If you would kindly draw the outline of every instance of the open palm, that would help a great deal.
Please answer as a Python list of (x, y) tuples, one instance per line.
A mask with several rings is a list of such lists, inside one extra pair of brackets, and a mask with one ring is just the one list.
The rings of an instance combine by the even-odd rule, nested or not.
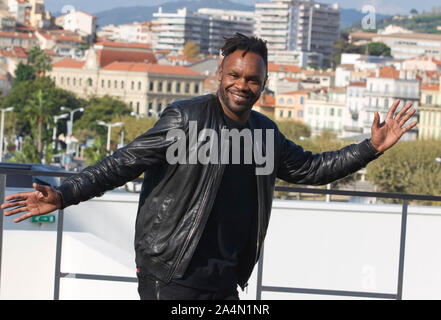
[(371, 129), (371, 142), (378, 152), (383, 152), (392, 147), (401, 137), (405, 133), (417, 125), (417, 121), (405, 126), (406, 122), (413, 116), (416, 111), (415, 109), (409, 110), (412, 106), (410, 102), (395, 115), (395, 112), (401, 100), (396, 100), (389, 110), (385, 120), (380, 124), (380, 115), (376, 111)]

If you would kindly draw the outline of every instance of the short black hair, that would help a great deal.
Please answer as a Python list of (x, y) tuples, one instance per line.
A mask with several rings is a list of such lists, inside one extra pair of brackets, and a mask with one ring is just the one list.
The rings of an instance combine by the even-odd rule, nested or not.
[(268, 51), (266, 41), (256, 37), (248, 37), (240, 33), (236, 33), (233, 37), (228, 38), (224, 36), (225, 43), (221, 50), (222, 54), (225, 58), (237, 50), (244, 50), (243, 57), (250, 51), (255, 53), (261, 56), (264, 61), (266, 66), (268, 66)]

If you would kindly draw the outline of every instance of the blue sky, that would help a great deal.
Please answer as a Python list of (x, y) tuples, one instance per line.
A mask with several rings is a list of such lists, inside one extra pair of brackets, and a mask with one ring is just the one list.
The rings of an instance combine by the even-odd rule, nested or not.
[[(440, 6), (441, 4), (440, 0), (357, 0), (318, 0), (318, 2), (329, 3), (337, 3), (344, 8), (350, 8), (361, 9), (363, 5), (367, 4), (372, 5), (376, 8), (378, 13), (395, 14), (403, 14), (408, 13), (413, 7), (419, 11), (425, 10), (428, 11), (434, 6)], [(151, 6), (158, 5), (164, 2), (178, 0), (97, 0), (93, 1), (89, 0), (45, 0), (46, 6), (50, 11), (61, 11), (61, 8), (65, 5), (72, 5), (77, 9), (87, 11), (92, 13), (122, 6), (138, 6), (136, 5)], [(231, 0), (233, 1), (244, 4), (252, 5), (257, 2), (269, 2), (269, 0)]]

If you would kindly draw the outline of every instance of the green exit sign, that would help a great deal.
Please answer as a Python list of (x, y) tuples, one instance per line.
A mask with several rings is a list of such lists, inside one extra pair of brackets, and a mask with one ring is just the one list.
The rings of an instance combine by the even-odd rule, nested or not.
[(32, 219), (32, 223), (55, 223), (55, 219), (56, 220), (54, 215), (46, 215), (42, 216), (33, 216)]

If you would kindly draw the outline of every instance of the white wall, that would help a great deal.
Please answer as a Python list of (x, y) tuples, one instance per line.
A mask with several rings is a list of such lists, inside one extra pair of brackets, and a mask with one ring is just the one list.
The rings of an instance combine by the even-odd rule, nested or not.
[[(398, 275), (401, 211), (401, 205), (376, 205), (275, 200), (265, 246), (263, 280), (264, 285), (301, 288), (396, 293)], [(134, 223), (138, 194), (108, 193), (102, 197), (67, 209), (65, 216), (65, 232), (63, 240), (62, 272), (81, 273), (135, 277), (133, 243)], [(7, 217), (5, 221), (0, 299), (52, 299), (56, 235), (54, 229), (56, 225), (40, 226), (26, 222), (21, 225), (23, 230), (12, 229), (11, 218)], [(438, 246), (441, 241), (441, 207), (409, 206), (403, 293), (404, 299), (441, 299), (441, 251)], [(60, 299), (138, 299), (136, 283), (126, 283), (71, 279), (61, 279)], [(263, 299), (336, 299), (349, 297), (318, 296), (282, 293), (263, 292)], [(255, 299), (256, 282), (256, 267), (247, 291), (239, 293), (242, 299)]]

